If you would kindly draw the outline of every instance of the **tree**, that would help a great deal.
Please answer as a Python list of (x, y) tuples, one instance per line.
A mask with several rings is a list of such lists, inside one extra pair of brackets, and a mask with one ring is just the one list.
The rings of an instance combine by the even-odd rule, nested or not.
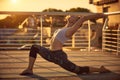
[[(77, 7), (78, 8), (72, 8), (68, 10), (65, 11), (67, 12), (87, 12), (92, 13), (89, 9)], [(92, 19), (91, 21), (95, 23), (96, 23), (96, 20)]]
[[(48, 15), (44, 17), (45, 21), (43, 25), (45, 25), (49, 23), (50, 26), (56, 26), (54, 27), (63, 26), (65, 22), (64, 21), (64, 16), (62, 15)], [(63, 12), (63, 11), (59, 9), (49, 8), (42, 11), (43, 12)]]
[(67, 12), (91, 12), (91, 11), (85, 8), (82, 8), (78, 7), (76, 8), (72, 8), (68, 10), (65, 11)]
[(0, 20), (0, 27), (3, 28), (18, 28), (19, 24), (20, 24), (29, 16), (27, 15), (11, 15), (9, 16), (8, 16), (4, 19)]
[(59, 9), (49, 8), (42, 11), (43, 12), (63, 12), (63, 11)]
[[(56, 15), (58, 16), (54, 15), (47, 15), (45, 18), (49, 21), (51, 21), (50, 24), (53, 26), (61, 26), (61, 27), (65, 25), (66, 22), (64, 21), (65, 15), (64, 16), (62, 15)], [(82, 8), (78, 7), (76, 8), (72, 8), (68, 10), (64, 11), (67, 12), (91, 12), (91, 11), (85, 8)], [(62, 10), (51, 8), (49, 8), (42, 11), (43, 12), (64, 12)], [(50, 19), (52, 16), (52, 21)], [(45, 24), (46, 24), (46, 23), (45, 22)]]

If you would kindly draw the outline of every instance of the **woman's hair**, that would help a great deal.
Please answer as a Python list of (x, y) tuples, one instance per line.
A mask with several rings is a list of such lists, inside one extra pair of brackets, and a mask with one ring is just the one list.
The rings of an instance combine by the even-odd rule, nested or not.
[(65, 18), (65, 19), (67, 22), (70, 17), (70, 15), (67, 15)]
[(76, 21), (81, 18), (79, 17), (81, 16), (75, 15), (68, 15), (65, 17), (66, 21), (71, 21), (68, 19), (73, 18), (74, 18), (75, 22)]

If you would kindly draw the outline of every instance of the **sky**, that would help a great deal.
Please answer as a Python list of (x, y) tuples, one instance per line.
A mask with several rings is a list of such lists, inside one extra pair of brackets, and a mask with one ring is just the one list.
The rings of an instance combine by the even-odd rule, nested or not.
[(78, 7), (90, 9), (92, 12), (96, 12), (96, 7), (91, 4), (90, 6), (89, 1), (90, 0), (0, 0), (0, 11), (30, 11), (39, 12), (44, 10), (45, 9), (51, 8), (60, 9), (64, 11), (69, 10), (71, 8), (76, 8)]

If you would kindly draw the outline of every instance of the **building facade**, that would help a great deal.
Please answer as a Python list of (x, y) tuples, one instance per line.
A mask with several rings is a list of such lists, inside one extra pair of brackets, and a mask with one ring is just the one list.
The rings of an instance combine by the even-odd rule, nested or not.
[[(89, 0), (89, 3), (95, 5), (97, 9), (98, 14), (99, 13), (112, 12), (120, 11), (120, 0)], [(119, 24), (120, 26), (120, 14), (117, 15), (114, 15), (108, 16), (109, 20), (109, 26), (114, 26), (115, 28), (117, 24), (117, 28)]]

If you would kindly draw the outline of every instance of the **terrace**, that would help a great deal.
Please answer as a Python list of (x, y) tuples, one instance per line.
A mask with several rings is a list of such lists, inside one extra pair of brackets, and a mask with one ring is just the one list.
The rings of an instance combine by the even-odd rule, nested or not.
[[(106, 22), (102, 29), (101, 29), (104, 34), (102, 35), (103, 37), (102, 49), (92, 50), (91, 42), (91, 38), (90, 36), (91, 32), (91, 28), (89, 24), (87, 29), (88, 31), (88, 36), (87, 34), (88, 39), (84, 38), (83, 39), (83, 35), (78, 35), (79, 33), (76, 34), (71, 40), (66, 43), (67, 46), (63, 48), (68, 55), (70, 60), (77, 64), (81, 66), (88, 66), (99, 67), (102, 65), (103, 65), (107, 68), (112, 71), (111, 73), (107, 73), (103, 74), (96, 73), (87, 75), (77, 75), (73, 73), (67, 71), (63, 69), (57, 65), (49, 62), (43, 59), (39, 56), (38, 57), (34, 67), (34, 75), (30, 76), (24, 76), (18, 75), (27, 67), (28, 61), (28, 55), (30, 46), (33, 44), (29, 39), (31, 37), (33, 37), (33, 35), (19, 36), (21, 35), (13, 35), (10, 37), (5, 38), (4, 35), (5, 36), (9, 36), (9, 32), (16, 32), (16, 29), (12, 29), (12, 30), (9, 29), (1, 29), (1, 33), (0, 52), (0, 79), (3, 80), (10, 80), (8, 79), (15, 80), (59, 80), (120, 80), (120, 56), (119, 58), (120, 50), (120, 43), (119, 36), (120, 38), (119, 31), (120, 33), (119, 26), (117, 29), (113, 30), (106, 28), (107, 24), (107, 19)], [(16, 15), (22, 14), (26, 15), (30, 14), (43, 15), (66, 15), (70, 14), (79, 15), (89, 15), (89, 13), (48, 13), (28, 12), (0, 12), (0, 14), (18, 14)], [(43, 30), (42, 21), (42, 17), (40, 17), (41, 23), (40, 21), (41, 25), (39, 34), (39, 38), (36, 39), (36, 43), (41, 45), (44, 46), (48, 47), (48, 45), (45, 45), (42, 31), (41, 30)], [(113, 13), (105, 13), (108, 15), (116, 15), (120, 13), (120, 12), (117, 12)], [(23, 42), (27, 39), (24, 38), (27, 38), (28, 44), (26, 44)], [(11, 37), (14, 38), (13, 40), (10, 39)], [(115, 36), (109, 36), (107, 35), (112, 35), (111, 34)], [(114, 41), (110, 39), (115, 39)], [(11, 41), (9, 43), (8, 39), (9, 40)], [(83, 43), (84, 40), (86, 40), (85, 42)], [(111, 43), (115, 43), (116, 44), (111, 44)], [(90, 23), (89, 20), (88, 23)], [(8, 34), (7, 31), (7, 30), (8, 30)], [(113, 32), (111, 33), (108, 32)], [(4, 41), (3, 39), (4, 36)], [(7, 40), (8, 42), (6, 43)], [(81, 45), (78, 44), (83, 44)], [(21, 43), (20, 41), (21, 39)]]

